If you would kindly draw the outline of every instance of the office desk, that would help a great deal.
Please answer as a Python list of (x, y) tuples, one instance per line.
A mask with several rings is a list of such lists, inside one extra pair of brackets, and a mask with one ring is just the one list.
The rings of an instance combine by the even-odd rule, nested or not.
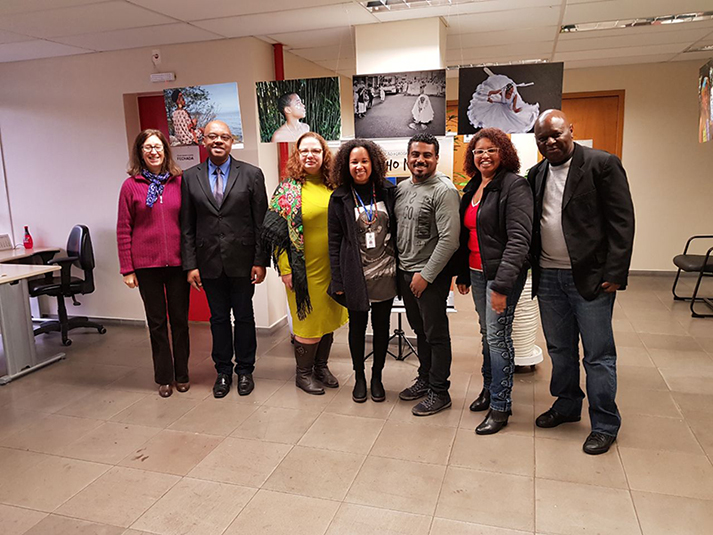
[(2, 335), (3, 352), (0, 356), (0, 386), (64, 357), (65, 353), (60, 353), (42, 361), (38, 360), (31, 317), (27, 279), (35, 276), (60, 271), (60, 266), (0, 264), (0, 331)]
[(41, 248), (25, 249), (25, 247), (1, 251), (0, 252), (0, 263), (13, 263), (32, 264), (33, 257), (37, 256), (42, 260), (41, 264), (45, 264), (52, 256), (61, 250), (58, 248)]

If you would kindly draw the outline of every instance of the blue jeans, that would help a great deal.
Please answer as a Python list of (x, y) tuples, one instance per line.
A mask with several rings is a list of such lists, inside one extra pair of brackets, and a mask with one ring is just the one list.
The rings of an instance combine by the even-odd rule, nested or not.
[(473, 300), (479, 317), (480, 330), (482, 338), (483, 356), (482, 372), (484, 381), (484, 388), (488, 388), (490, 392), (490, 408), (499, 411), (511, 411), (511, 397), (515, 364), (514, 360), (515, 356), (512, 340), (512, 325), (516, 306), (523, 289), (527, 275), (526, 270), (521, 273), (512, 289), (507, 297), (507, 305), (505, 311), (501, 314), (496, 313), (491, 306), (491, 289), (493, 281), (486, 281), (482, 271), (470, 269)]
[(550, 392), (556, 399), (552, 408), (560, 414), (573, 417), (580, 416), (584, 394), (580, 388), (579, 337), (585, 352), (583, 362), (586, 373), (586, 385), (592, 431), (616, 437), (621, 424), (621, 419), (615, 400), (617, 387), (616, 364), (616, 351), (612, 327), (612, 314), (616, 293), (601, 293), (592, 301), (585, 300), (575, 287), (571, 270), (553, 269), (543, 269), (539, 285), (538, 298), (540, 313), (548, 350), (553, 364)]

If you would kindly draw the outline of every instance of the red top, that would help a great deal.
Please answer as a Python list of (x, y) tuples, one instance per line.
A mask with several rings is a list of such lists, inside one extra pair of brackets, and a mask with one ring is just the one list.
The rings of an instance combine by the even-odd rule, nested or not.
[(466, 211), (464, 219), (464, 225), (469, 231), (468, 248), (470, 252), (469, 257), (469, 268), (482, 271), (482, 263), (479, 246), (476, 226), (479, 201), (474, 207), (471, 201)]
[(117, 240), (121, 275), (126, 275), (137, 269), (157, 267), (182, 266), (180, 249), (181, 235), (179, 219), (181, 202), (181, 176), (171, 177), (165, 183), (163, 193), (151, 208), (146, 205), (149, 181), (141, 176), (134, 176), (126, 179), (121, 188), (119, 200), (117, 228)]

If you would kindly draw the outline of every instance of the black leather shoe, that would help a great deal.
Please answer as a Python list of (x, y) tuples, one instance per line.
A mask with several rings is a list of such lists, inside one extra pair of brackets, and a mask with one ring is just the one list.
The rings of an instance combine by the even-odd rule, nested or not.
[(366, 378), (362, 375), (361, 377), (357, 377), (355, 383), (352, 394), (352, 398), (354, 402), (358, 403), (362, 403), (366, 402), (367, 398), (367, 389)]
[(226, 396), (229, 392), (232, 381), (232, 376), (225, 374), (218, 374), (217, 378), (214, 384), (213, 390), (213, 394), (215, 398), (222, 398)]
[(470, 407), (470, 411), (476, 412), (488, 410), (490, 403), (490, 393), (489, 389), (483, 388), (480, 393), (478, 397), (471, 403)]
[(370, 384), (371, 397), (374, 402), (382, 402), (386, 400), (386, 395), (381, 378), (372, 376)]
[(581, 420), (581, 416), (572, 417), (563, 415), (552, 409), (550, 409), (536, 418), (536, 425), (541, 428), (553, 428), (558, 426), (563, 423), (577, 422)]
[(252, 374), (238, 374), (238, 383), (237, 388), (239, 396), (244, 396), (248, 395), (253, 391), (254, 387), (254, 382)]
[(488, 413), (484, 421), (475, 429), (475, 433), (479, 435), (487, 435), (494, 434), (498, 432), (507, 425), (509, 416), (512, 411), (500, 411), (491, 409)]
[(583, 451), (588, 454), (595, 455), (606, 453), (610, 448), (616, 439), (617, 437), (596, 432), (592, 432), (587, 438), (583, 445)]
[(429, 385), (428, 380), (418, 377), (412, 386), (408, 387), (400, 392), (399, 397), (402, 400), (407, 401), (411, 401), (419, 399), (427, 394), (429, 390)]

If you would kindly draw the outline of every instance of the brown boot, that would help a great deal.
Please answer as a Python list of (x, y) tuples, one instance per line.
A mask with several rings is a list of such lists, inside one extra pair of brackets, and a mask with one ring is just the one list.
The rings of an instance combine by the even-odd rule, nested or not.
[(318, 348), (318, 344), (303, 344), (295, 340), (294, 344), (295, 356), (297, 364), (296, 369), (296, 385), (309, 394), (320, 395), (326, 393), (321, 386), (313, 377), (313, 369), (315, 361), (315, 354)]
[(314, 368), (314, 376), (325, 386), (331, 388), (337, 388), (339, 385), (337, 378), (331, 373), (327, 366), (330, 351), (333, 341), (333, 333), (328, 333), (322, 337), (319, 343), (315, 357)]

